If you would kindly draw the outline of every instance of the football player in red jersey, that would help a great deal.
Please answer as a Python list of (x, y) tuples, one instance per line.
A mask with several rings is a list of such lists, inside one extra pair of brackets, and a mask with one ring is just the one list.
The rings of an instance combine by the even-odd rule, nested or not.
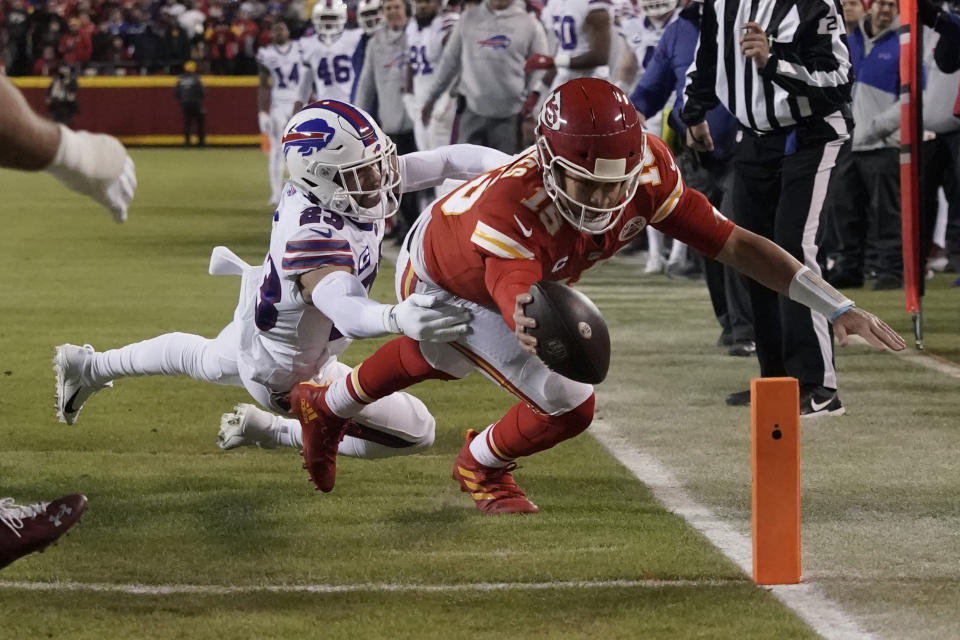
[(825, 283), (817, 274), (815, 265), (805, 266), (770, 241), (737, 227), (712, 207), (704, 195), (685, 187), (670, 151), (660, 139), (644, 133), (635, 110), (622, 90), (603, 80), (580, 77), (557, 88), (548, 97), (539, 117), (536, 147), (502, 167), (469, 181), (425, 210), (407, 236), (397, 264), (398, 297), (427, 292), (471, 310), (471, 334), (452, 343), (419, 343), (405, 336), (390, 341), (343, 378), (326, 387), (304, 382), (291, 391), (291, 405), (304, 430), (304, 455), (312, 479), (332, 488), (336, 444), (349, 418), (372, 401), (426, 379), (457, 379), (476, 369), (520, 400), (498, 421), (478, 433), (471, 430), (454, 466), (453, 475), (483, 513), (536, 513), (538, 509), (511, 478), (515, 460), (549, 448), (586, 430), (594, 414), (594, 388), (553, 373), (535, 355), (536, 340), (524, 331), (536, 322), (523, 314), (531, 283), (544, 279), (575, 283), (586, 269), (612, 256), (648, 224), (830, 318), (841, 344), (854, 332), (878, 349), (902, 350), (906, 344), (891, 328)]

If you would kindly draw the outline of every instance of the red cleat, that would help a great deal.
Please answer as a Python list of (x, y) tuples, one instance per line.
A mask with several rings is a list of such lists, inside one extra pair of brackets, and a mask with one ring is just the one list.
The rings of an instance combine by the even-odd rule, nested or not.
[(74, 494), (59, 498), (49, 503), (42, 502), (24, 506), (16, 505), (12, 498), (0, 499), (0, 569), (25, 555), (42, 550), (66, 533), (73, 525), (77, 523), (87, 507), (87, 499), (82, 495)]
[(297, 384), (289, 394), (291, 411), (300, 422), (302, 429), (303, 448), (302, 453), (309, 476), (319, 491), (329, 492), (335, 487), (336, 463), (339, 444), (343, 438), (349, 423), (346, 419), (328, 417), (322, 410), (322, 400), (327, 387), (311, 382)]
[(503, 468), (495, 468), (482, 465), (475, 460), (470, 450), (470, 442), (480, 434), (474, 430), (467, 430), (466, 441), (455, 462), (453, 469), (453, 479), (459, 482), (462, 491), (469, 493), (474, 500), (477, 508), (485, 514), (536, 513), (540, 510), (536, 505), (527, 499), (524, 492), (516, 483), (510, 472), (517, 466), (514, 462)]

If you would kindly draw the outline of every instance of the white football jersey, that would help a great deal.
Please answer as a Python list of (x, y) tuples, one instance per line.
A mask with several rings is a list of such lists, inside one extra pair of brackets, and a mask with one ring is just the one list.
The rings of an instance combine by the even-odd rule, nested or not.
[(362, 223), (316, 205), (288, 182), (274, 215), (269, 251), (263, 263), (244, 286), (235, 316), (242, 325), (241, 358), (254, 370), (252, 379), (272, 389), (288, 389), (298, 382), (314, 376), (330, 358), (342, 352), (352, 342), (340, 334), (330, 319), (303, 299), (299, 291), (298, 276), (309, 271), (332, 266), (350, 266), (368, 290), (377, 276), (384, 222)]
[(646, 68), (666, 28), (679, 18), (680, 10), (675, 10), (667, 21), (662, 24), (656, 23), (641, 13), (626, 17), (621, 20), (619, 31), (627, 45), (634, 54), (641, 74)]
[[(613, 8), (609, 0), (548, 0), (541, 15), (541, 19), (548, 33), (552, 33), (557, 45), (556, 53), (566, 53), (572, 58), (587, 52), (590, 48), (584, 30), (585, 19), (589, 13), (595, 10), (605, 10), (613, 23)], [(603, 65), (592, 69), (574, 70), (559, 68), (553, 86), (556, 87), (573, 78), (589, 76), (607, 79), (609, 75), (609, 66)]]
[(303, 52), (303, 62), (308, 66), (314, 82), (314, 99), (333, 99), (351, 103), (355, 86), (363, 61), (359, 49), (363, 32), (358, 29), (345, 29), (334, 41), (328, 44), (315, 35), (307, 36), (298, 40)]
[(421, 29), (415, 18), (411, 18), (407, 24), (405, 34), (409, 55), (408, 61), (413, 75), (413, 95), (422, 102), (428, 92), (433, 80), (433, 74), (438, 69), (445, 41), (459, 18), (459, 14), (454, 12), (440, 12), (434, 18), (429, 25)]
[(262, 47), (257, 51), (256, 58), (258, 64), (269, 72), (272, 78), (271, 95), (271, 107), (282, 105), (289, 111), (296, 102), (301, 73), (304, 73), (303, 62), (303, 55), (300, 44), (295, 41), (290, 41), (283, 48), (273, 44)]

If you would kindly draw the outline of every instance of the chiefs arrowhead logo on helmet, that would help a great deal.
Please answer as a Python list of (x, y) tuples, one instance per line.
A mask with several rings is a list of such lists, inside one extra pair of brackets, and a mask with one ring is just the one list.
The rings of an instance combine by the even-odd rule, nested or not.
[(555, 92), (546, 100), (542, 109), (541, 118), (543, 125), (552, 130), (560, 130), (560, 116), (561, 96), (560, 92)]

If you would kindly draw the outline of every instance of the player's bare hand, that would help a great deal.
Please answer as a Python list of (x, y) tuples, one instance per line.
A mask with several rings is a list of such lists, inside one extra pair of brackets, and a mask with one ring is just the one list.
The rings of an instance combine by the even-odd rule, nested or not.
[(537, 326), (536, 320), (525, 315), (524, 309), (525, 305), (533, 301), (533, 297), (530, 293), (526, 293), (517, 294), (516, 303), (513, 318), (515, 325), (515, 334), (520, 344), (522, 350), (532, 355), (536, 355), (537, 338), (527, 333), (526, 330)]
[(833, 323), (834, 332), (841, 346), (846, 346), (850, 335), (855, 334), (865, 339), (867, 343), (878, 349), (900, 351), (906, 348), (905, 340), (886, 323), (868, 311), (854, 307), (840, 315)]
[(740, 40), (741, 52), (747, 57), (753, 59), (759, 70), (765, 67), (770, 55), (770, 43), (767, 35), (762, 26), (754, 22), (748, 22), (742, 26), (743, 31), (743, 35)]
[(710, 152), (714, 150), (714, 143), (711, 136), (708, 123), (705, 121), (698, 124), (688, 127), (686, 135), (688, 145), (694, 150), (700, 152)]

